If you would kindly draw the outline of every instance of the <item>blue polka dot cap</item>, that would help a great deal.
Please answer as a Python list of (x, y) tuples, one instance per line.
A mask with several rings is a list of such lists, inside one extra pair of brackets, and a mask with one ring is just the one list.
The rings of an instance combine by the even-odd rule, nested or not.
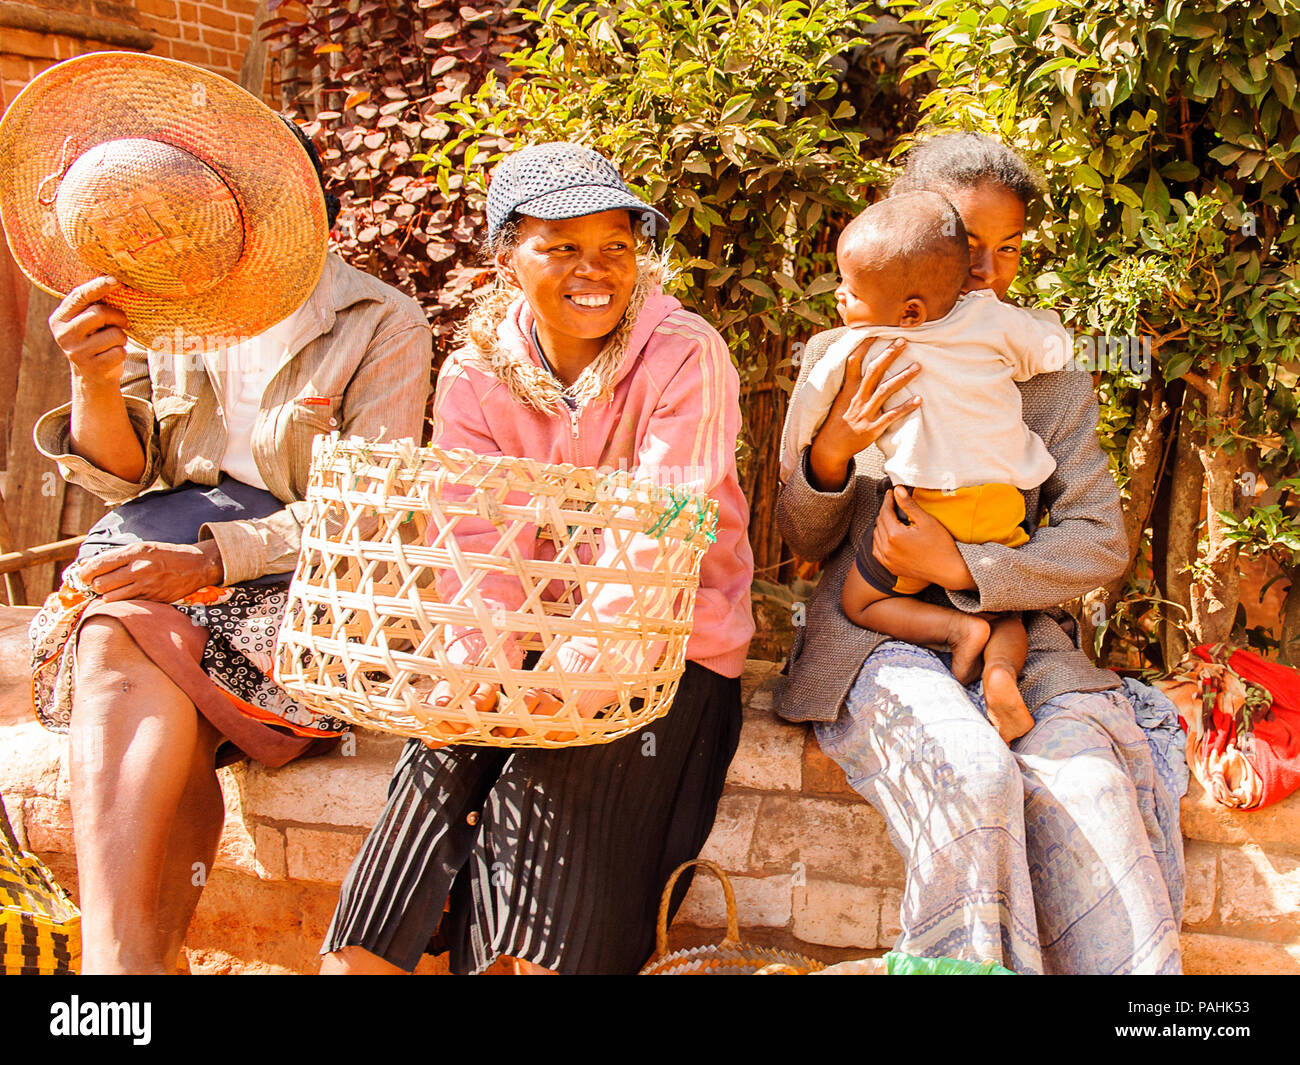
[(667, 233), (668, 219), (662, 213), (645, 203), (630, 191), (613, 165), (594, 150), (573, 143), (553, 142), (524, 148), (505, 158), (494, 171), (487, 195), (487, 214), (490, 242), (495, 240), (502, 227), (514, 213), (546, 220), (566, 219), (616, 209), (629, 210), (634, 231), (655, 239)]

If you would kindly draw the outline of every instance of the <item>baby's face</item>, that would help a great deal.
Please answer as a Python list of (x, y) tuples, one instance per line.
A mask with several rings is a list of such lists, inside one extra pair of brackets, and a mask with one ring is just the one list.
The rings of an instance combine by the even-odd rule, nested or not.
[(841, 255), (837, 259), (841, 274), (841, 282), (836, 291), (837, 309), (844, 324), (851, 327), (898, 325), (903, 308), (895, 289), (889, 285), (882, 273), (855, 268), (852, 258)]

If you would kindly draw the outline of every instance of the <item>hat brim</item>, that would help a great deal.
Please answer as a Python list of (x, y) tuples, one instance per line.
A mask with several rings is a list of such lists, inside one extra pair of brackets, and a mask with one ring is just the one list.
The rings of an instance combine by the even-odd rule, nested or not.
[(664, 214), (634, 196), (615, 188), (603, 185), (581, 185), (546, 193), (518, 205), (514, 211), (521, 215), (547, 220), (563, 220), (611, 210), (625, 210), (640, 217), (633, 220), (633, 231), (656, 238), (666, 235), (670, 223)]
[(223, 279), (202, 294), (177, 298), (150, 295), (123, 284), (103, 298), (126, 313), (129, 337), (149, 348), (160, 337), (198, 338), (204, 347), (259, 334), (288, 316), (306, 300), (320, 279), (329, 244), (324, 196), (310, 158), (273, 110), (227, 79), (179, 61), (135, 53), (106, 52), (81, 56), (49, 68), (26, 86), (0, 120), (0, 220), (15, 261), (34, 284), (60, 297), (96, 275), (63, 240), (46, 178), (62, 173), (82, 153), (104, 141), (135, 137), (167, 142), (196, 156), (218, 173), (234, 194), (243, 222), (243, 246), (239, 260)]

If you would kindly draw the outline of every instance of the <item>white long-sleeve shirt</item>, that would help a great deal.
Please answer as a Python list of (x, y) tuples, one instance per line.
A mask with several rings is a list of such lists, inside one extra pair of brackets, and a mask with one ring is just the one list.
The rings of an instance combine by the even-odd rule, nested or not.
[(1071, 341), (1055, 311), (1021, 308), (1002, 302), (991, 290), (982, 290), (962, 295), (947, 315), (916, 327), (867, 326), (850, 330), (819, 360), (792, 397), (782, 436), (781, 480), (787, 480), (826, 417), (842, 385), (848, 357), (865, 336), (877, 338), (863, 357), (864, 368), (896, 338), (906, 339), (908, 345), (892, 365), (887, 380), (915, 362), (922, 372), (891, 396), (891, 406), (903, 404), (915, 395), (922, 398), (921, 407), (888, 427), (876, 443), (886, 457), (885, 470), (895, 484), (936, 489), (951, 489), (998, 482), (1029, 490), (1043, 483), (1057, 465), (1040, 438), (1024, 424), (1018, 382), (1066, 367)]
[[(267, 388), (278, 369), (311, 338), (314, 322), (303, 306), (263, 333), (218, 351), (204, 353), (213, 380), (225, 382), (220, 392), (220, 403), (226, 426), (227, 441), (219, 468), (244, 483), (266, 490), (267, 486), (254, 460), (252, 449), (252, 432)], [(218, 365), (225, 370), (219, 374)]]

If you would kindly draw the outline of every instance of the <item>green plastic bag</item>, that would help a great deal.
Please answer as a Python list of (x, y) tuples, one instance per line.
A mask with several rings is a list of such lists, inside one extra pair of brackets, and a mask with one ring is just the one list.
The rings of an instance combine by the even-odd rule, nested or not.
[(886, 966), (886, 975), (1016, 975), (1014, 972), (992, 961), (980, 963), (948, 958), (933, 958), (919, 957), (899, 952), (889, 952), (883, 956)]

